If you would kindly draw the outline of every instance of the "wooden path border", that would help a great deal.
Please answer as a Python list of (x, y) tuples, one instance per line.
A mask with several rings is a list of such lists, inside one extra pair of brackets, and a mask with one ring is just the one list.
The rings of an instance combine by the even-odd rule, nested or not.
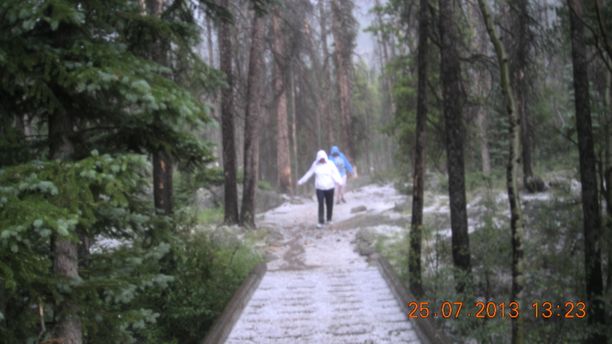
[[(400, 307), (406, 316), (410, 310), (407, 304), (411, 301), (419, 301), (412, 293), (405, 288), (398, 276), (385, 258), (378, 254), (371, 255), (381, 274), (387, 283), (396, 299), (400, 305)], [(450, 344), (451, 342), (445, 334), (435, 328), (432, 319), (426, 318), (419, 318), (415, 319), (410, 319), (415, 328), (417, 334), (422, 343), (427, 344)]]
[(226, 341), (233, 328), (261, 281), (267, 270), (266, 263), (260, 263), (252, 270), (247, 278), (243, 282), (239, 288), (234, 294), (219, 317), (215, 321), (201, 344), (213, 344), (222, 343)]

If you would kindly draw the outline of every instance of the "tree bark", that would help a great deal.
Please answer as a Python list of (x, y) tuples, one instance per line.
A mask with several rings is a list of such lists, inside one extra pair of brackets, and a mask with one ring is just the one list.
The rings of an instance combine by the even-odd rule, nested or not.
[(605, 193), (606, 201), (606, 205), (607, 221), (606, 225), (607, 235), (607, 243), (608, 251), (607, 255), (608, 263), (606, 286), (606, 291), (612, 291), (612, 166), (608, 166), (605, 172), (606, 190), (606, 195)]
[[(224, 222), (231, 225), (239, 223), (238, 206), (238, 195), (236, 177), (237, 164), (235, 142), (233, 77), (232, 62), (233, 59), (231, 23), (224, 20), (219, 25), (218, 34), (220, 69), (225, 75), (227, 85), (222, 89), (221, 96), (221, 118), (222, 140), (222, 147), (224, 178)], [(221, 0), (220, 5), (230, 11), (229, 0)]]
[[(318, 110), (314, 112), (315, 120), (315, 126), (317, 142), (317, 147), (322, 147), (325, 134), (326, 145), (333, 145), (333, 125), (328, 108), (329, 98), (328, 91), (330, 82), (326, 65), (321, 63), (321, 59), (318, 53), (317, 46), (314, 42), (313, 34), (309, 24), (305, 19), (303, 24), (304, 30), (304, 35), (308, 43), (308, 53), (313, 65), (316, 80), (321, 89), (319, 92), (315, 92), (316, 105)], [(325, 25), (321, 23), (322, 31)], [(322, 36), (321, 39), (327, 41)], [(326, 49), (323, 49), (325, 55)], [(324, 13), (322, 9), (320, 13)], [(325, 21), (323, 18), (321, 22)]]
[(330, 146), (335, 144), (336, 137), (334, 135), (334, 119), (331, 111), (329, 111), (330, 95), (330, 90), (331, 82), (329, 72), (329, 53), (327, 35), (328, 37), (327, 20), (327, 13), (324, 4), (330, 0), (319, 0), (318, 8), (319, 6), (320, 28), (322, 55), (322, 91), (319, 112), (321, 113), (318, 115), (325, 119), (326, 123), (327, 143)]
[[(57, 112), (49, 116), (49, 154), (51, 159), (67, 161), (73, 160), (74, 156), (75, 148), (71, 138), (73, 130), (73, 123), (72, 118), (68, 113), (62, 112)], [(65, 295), (58, 305), (56, 310), (58, 321), (53, 331), (54, 337), (66, 344), (79, 344), (83, 342), (82, 325), (79, 315), (79, 307), (77, 302), (72, 299), (71, 295)], [(78, 252), (78, 245), (69, 238), (57, 235), (55, 235), (52, 241), (53, 263), (53, 270), (54, 274), (68, 282), (79, 279)]]
[(346, 154), (350, 158), (354, 158), (355, 149), (351, 130), (352, 104), (351, 100), (352, 94), (352, 87), (351, 83), (352, 75), (352, 48), (354, 43), (348, 30), (351, 30), (344, 18), (352, 13), (352, 5), (351, 0), (332, 0), (331, 4), (332, 8), (332, 34), (334, 38), (334, 60), (336, 68), (336, 81), (339, 100), (339, 113), (340, 124), (341, 142)]
[(172, 214), (173, 204), (172, 200), (173, 188), (172, 182), (173, 168), (172, 159), (168, 153), (160, 149), (153, 154), (153, 165), (154, 171), (153, 175), (154, 181), (154, 204), (156, 209), (164, 214), (168, 215)]
[(286, 193), (292, 193), (292, 188), (293, 184), (292, 179), (290, 153), (288, 119), (287, 88), (287, 59), (283, 32), (279, 9), (277, 8), (272, 18), (274, 40), (273, 44), (274, 48), (274, 85), (276, 104), (277, 133), (276, 134), (277, 152), (278, 184), (281, 192)]
[[(392, 93), (393, 90), (394, 80), (385, 69), (385, 67), (389, 62), (390, 58), (388, 50), (390, 45), (394, 45), (389, 40), (389, 35), (385, 33), (381, 30), (377, 36), (379, 41), (381, 57), (381, 71), (383, 80), (382, 85), (382, 89), (384, 96), (383, 115), (382, 117), (386, 124), (390, 123), (396, 111), (396, 107), (395, 100)], [(381, 27), (383, 26), (383, 22), (380, 13), (377, 13), (376, 18), (377, 24)], [(375, 6), (380, 8), (380, 0), (375, 0)]]
[(487, 131), (487, 117), (484, 110), (481, 106), (477, 111), (477, 122), (479, 134), (480, 144), (481, 170), (484, 176), (489, 176), (491, 172), (490, 151), (489, 151)]
[(528, 185), (530, 180), (533, 176), (531, 152), (531, 141), (530, 126), (528, 110), (528, 101), (529, 75), (527, 70), (528, 64), (528, 52), (530, 40), (530, 35), (528, 23), (529, 19), (528, 4), (527, 0), (518, 0), (516, 4), (518, 13), (514, 17), (517, 40), (516, 49), (514, 53), (515, 66), (513, 75), (514, 81), (514, 89), (516, 89), (516, 99), (518, 113), (520, 121), (520, 133), (522, 152), (523, 178), (523, 182), (527, 189), (529, 189)]
[[(481, 100), (476, 111), (476, 120), (478, 135), (481, 165), (481, 171), (484, 176), (489, 176), (491, 172), (491, 162), (487, 131), (488, 131), (488, 122), (487, 113), (485, 109), (486, 104)], [(485, 53), (487, 50), (489, 40), (487, 34), (485, 25), (480, 22), (480, 11), (478, 3), (470, 3), (468, 8), (469, 22), (475, 32), (475, 39), (472, 49)], [(488, 80), (488, 71), (478, 66), (472, 68), (473, 85), (475, 94), (480, 97), (484, 96), (490, 88), (490, 84)]]
[(445, 123), (448, 179), (451, 220), (453, 262), (456, 268), (456, 289), (458, 293), (463, 293), (471, 278), (471, 267), (466, 202), (464, 167), (464, 157), (463, 138), (464, 134), (463, 111), (463, 103), (461, 85), (461, 70), (459, 56), (456, 45), (459, 40), (458, 29), (455, 20), (454, 0), (439, 0), (439, 27), (441, 46), (441, 79), (443, 91), (443, 108)]
[[(509, 130), (509, 151), (506, 172), (507, 189), (511, 216), (512, 252), (512, 285), (511, 300), (521, 303), (523, 286), (523, 269), (525, 265), (523, 258), (524, 227), (518, 188), (518, 174), (520, 155), (520, 119), (517, 113), (516, 103), (511, 83), (508, 57), (504, 47), (498, 36), (491, 19), (487, 5), (484, 0), (478, 0), (479, 4), (490, 39), (495, 49), (500, 71), (500, 80), (505, 99)], [(518, 344), (524, 343), (524, 328), (523, 321), (520, 317), (512, 320), (512, 344)]]
[(413, 195), (411, 224), (410, 241), (409, 273), (410, 285), (411, 290), (418, 296), (423, 295), (423, 289), (421, 275), (421, 252), (424, 194), (425, 154), (425, 148), (427, 113), (427, 74), (428, 63), (427, 59), (428, 49), (429, 22), (428, 7), (429, 0), (420, 0), (419, 19), (419, 31), (417, 61), (418, 74), (417, 97), (417, 107), (415, 157), (413, 176)]
[[(153, 152), (153, 182), (154, 204), (156, 211), (166, 215), (172, 214), (173, 208), (172, 200), (173, 196), (172, 176), (173, 164), (171, 156), (163, 149), (159, 149)], [(164, 44), (161, 40), (157, 40), (151, 53), (152, 59), (158, 64), (163, 65), (167, 64)], [(163, 11), (164, 0), (146, 0), (147, 12), (149, 15), (159, 17)], [(154, 121), (160, 121), (156, 117)]]
[(259, 125), (261, 108), (264, 65), (263, 57), (264, 19), (260, 15), (255, 14), (253, 19), (251, 37), (252, 37), (249, 61), (249, 67), (247, 87), (247, 108), (245, 116), (244, 155), (244, 172), (243, 195), (241, 211), (241, 223), (243, 226), (255, 228), (255, 195), (257, 183), (257, 178), (259, 150)]
[(606, 194), (605, 193), (606, 202), (607, 224), (606, 222), (607, 236), (607, 243), (608, 251), (607, 255), (608, 263), (606, 286), (606, 291), (612, 291), (612, 166), (608, 166), (605, 172)]
[(568, 0), (571, 36), (576, 122), (579, 149), (583, 218), (586, 290), (589, 314), (588, 319), (589, 325), (595, 327), (597, 331), (591, 332), (587, 341), (591, 343), (606, 343), (607, 339), (604, 331), (605, 325), (605, 304), (602, 299), (603, 295), (603, 286), (601, 252), (601, 220), (597, 185), (596, 164), (591, 117), (589, 89), (587, 50), (584, 39), (584, 25), (581, 18), (582, 12), (581, 0)]
[(299, 168), (298, 164), (297, 135), (297, 115), (295, 84), (295, 73), (293, 65), (291, 65), (290, 73), (291, 107), (291, 119), (292, 117), (291, 126), (291, 131), (292, 155), (293, 175), (294, 179), (292, 180), (297, 180), (298, 178), (297, 172)]

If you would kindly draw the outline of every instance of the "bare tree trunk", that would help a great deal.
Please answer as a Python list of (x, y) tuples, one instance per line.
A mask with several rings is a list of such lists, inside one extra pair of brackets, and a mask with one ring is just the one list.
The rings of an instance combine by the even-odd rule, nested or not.
[(335, 138), (334, 134), (335, 130), (333, 114), (329, 111), (330, 103), (330, 94), (331, 82), (329, 73), (329, 58), (330, 56), (328, 48), (328, 42), (327, 38), (328, 34), (327, 23), (327, 13), (324, 4), (330, 0), (319, 0), (320, 33), (321, 37), (322, 57), (322, 88), (319, 115), (324, 118), (326, 123), (325, 127), (327, 135), (327, 142), (328, 146), (335, 145)]
[(213, 67), (214, 65), (214, 53), (213, 49), (212, 32), (213, 34), (212, 25), (212, 21), (209, 19), (207, 19), (206, 22), (207, 45), (208, 58), (208, 62), (209, 66)]
[[(49, 116), (49, 138), (50, 142), (49, 149), (50, 158), (54, 160), (61, 160), (68, 161), (73, 159), (75, 148), (71, 138), (73, 127), (73, 122), (71, 116), (65, 112), (57, 112)], [(82, 325), (79, 315), (79, 307), (77, 302), (73, 300), (72, 295), (69, 294), (64, 296), (57, 306), (56, 311), (58, 320), (54, 329), (54, 336), (63, 343), (68, 344), (79, 344), (83, 342)], [(68, 281), (73, 281), (79, 279), (78, 253), (78, 245), (67, 237), (61, 236), (56, 234), (52, 241), (53, 263), (53, 271), (55, 275)]]
[(292, 193), (292, 185), (293, 187), (291, 168), (289, 139), (287, 95), (287, 87), (286, 83), (287, 77), (287, 59), (283, 31), (281, 26), (280, 9), (276, 8), (272, 18), (274, 38), (274, 86), (276, 102), (277, 136), (277, 154), (278, 182), (281, 192), (286, 193)]
[(543, 191), (545, 187), (544, 183), (541, 179), (534, 176), (532, 165), (532, 151), (533, 145), (532, 141), (530, 117), (529, 113), (528, 104), (529, 92), (531, 80), (530, 73), (528, 69), (529, 59), (529, 46), (532, 40), (529, 24), (530, 19), (527, 0), (520, 0), (516, 2), (516, 12), (513, 17), (515, 36), (518, 38), (512, 55), (513, 66), (512, 85), (516, 92), (517, 111), (520, 122), (520, 135), (522, 150), (523, 184), (528, 192), (536, 192)]
[(299, 168), (298, 164), (297, 137), (297, 114), (296, 107), (295, 84), (294, 68), (291, 64), (290, 75), (291, 104), (291, 109), (292, 118), (291, 127), (292, 147), (293, 171), (294, 179), (292, 180), (298, 180), (297, 171)]
[[(304, 34), (308, 42), (308, 52), (311, 59), (316, 76), (316, 79), (321, 89), (319, 92), (315, 92), (316, 105), (318, 110), (314, 112), (315, 120), (315, 124), (317, 143), (317, 147), (322, 147), (324, 134), (326, 134), (327, 145), (331, 144), (332, 136), (333, 130), (332, 123), (329, 116), (328, 106), (329, 98), (327, 90), (330, 83), (328, 76), (327, 67), (321, 63), (320, 58), (316, 50), (317, 46), (314, 42), (312, 31), (308, 22), (305, 20), (303, 24), (304, 30)], [(325, 121), (325, 126), (323, 125), (323, 121)], [(324, 18), (320, 21), (324, 22)]]
[(153, 161), (154, 195), (154, 204), (156, 209), (162, 211), (162, 213), (168, 215), (172, 213), (173, 205), (172, 201), (173, 187), (172, 180), (173, 172), (172, 159), (168, 153), (160, 149), (153, 154)]
[[(388, 50), (389, 50), (388, 46), (394, 44), (389, 42), (388, 34), (386, 34), (380, 31), (378, 36), (381, 54), (381, 72), (383, 76), (383, 84), (382, 82), (384, 96), (384, 100), (387, 104), (383, 107), (387, 110), (383, 115), (385, 124), (389, 123), (392, 119), (396, 111), (396, 107), (395, 100), (392, 94), (393, 86), (394, 83), (391, 76), (386, 72), (385, 67), (390, 59)], [(383, 22), (379, 12), (376, 17), (377, 25), (383, 27)], [(376, 8), (380, 6), (380, 1), (376, 0), (375, 4)]]
[[(498, 61), (500, 72), (501, 86), (505, 96), (506, 110), (508, 115), (509, 137), (509, 152), (506, 173), (507, 188), (511, 218), (512, 250), (512, 289), (511, 300), (521, 303), (523, 286), (523, 269), (525, 265), (523, 258), (524, 227), (520, 203), (520, 197), (517, 185), (520, 154), (520, 119), (517, 113), (516, 103), (511, 83), (508, 58), (505, 49), (496, 32), (487, 7), (486, 0), (479, 0), (479, 4), (490, 39), (495, 49)], [(512, 344), (518, 344), (524, 343), (524, 328), (523, 321), (520, 317), (512, 320)]]
[(456, 45), (459, 40), (458, 30), (455, 20), (455, 2), (451, 0), (439, 0), (439, 26), (441, 45), (441, 79), (443, 91), (443, 108), (445, 123), (447, 159), (449, 197), (450, 203), (453, 261), (456, 268), (456, 290), (460, 293), (464, 292), (467, 282), (469, 285), (471, 278), (471, 270), (470, 251), (467, 218), (464, 167), (464, 155), (463, 140), (464, 132), (460, 61)]
[(491, 169), (490, 155), (488, 143), (487, 130), (487, 121), (486, 114), (483, 108), (481, 106), (477, 111), (477, 122), (479, 134), (480, 144), (481, 168), (483, 175), (488, 176), (490, 175)]
[(596, 165), (591, 118), (588, 71), (588, 63), (586, 55), (586, 47), (584, 39), (584, 25), (581, 18), (582, 12), (581, 0), (568, 0), (570, 16), (574, 86), (575, 108), (579, 150), (582, 197), (584, 241), (585, 247), (585, 268), (586, 290), (589, 314), (588, 323), (599, 330), (589, 334), (588, 343), (606, 343), (607, 339), (604, 331), (605, 327), (605, 304), (603, 300), (603, 286), (601, 252), (601, 220), (597, 184)]
[(23, 136), (27, 135), (26, 134), (25, 115), (16, 115), (15, 118), (15, 128), (18, 133)]
[[(237, 168), (234, 127), (234, 100), (233, 78), (232, 61), (233, 59), (231, 23), (228, 21), (222, 21), (219, 26), (218, 32), (220, 69), (225, 74), (227, 86), (222, 89), (221, 96), (221, 112), (222, 146), (224, 177), (224, 222), (227, 224), (235, 224), (239, 222), (238, 205), (238, 196), (236, 180), (236, 172)], [(229, 0), (221, 0), (220, 5), (230, 11)]]
[(340, 122), (341, 141), (347, 155), (351, 158), (355, 158), (355, 149), (353, 139), (351, 133), (352, 101), (351, 103), (352, 91), (351, 79), (352, 71), (352, 51), (353, 41), (350, 39), (351, 35), (348, 31), (352, 29), (347, 26), (346, 16), (351, 16), (352, 6), (351, 0), (332, 0), (331, 4), (332, 8), (332, 31), (335, 46), (334, 51), (334, 59), (336, 67), (336, 81), (340, 107), (340, 112), (339, 116)]
[(265, 31), (264, 24), (264, 18), (257, 14), (255, 14), (253, 19), (251, 37), (252, 37), (249, 61), (249, 67), (247, 87), (247, 110), (245, 115), (244, 170), (243, 197), (241, 211), (241, 225), (253, 228), (255, 227), (255, 195), (257, 184), (257, 178), (259, 150), (259, 126), (262, 97), (262, 88), (264, 72), (263, 50), (264, 44), (263, 40)]
[[(484, 176), (489, 176), (491, 171), (491, 166), (490, 153), (487, 133), (488, 129), (487, 112), (485, 111), (484, 104), (479, 104), (476, 115), (481, 162), (481, 171)], [(480, 11), (478, 4), (472, 3), (469, 8), (469, 16), (473, 19), (469, 22), (473, 24), (476, 35), (474, 49), (486, 53), (489, 40), (487, 36), (486, 27), (480, 21), (479, 15)], [(483, 71), (480, 67), (474, 71), (474, 86), (477, 95), (484, 95), (490, 87), (488, 80), (488, 71)]]
[(608, 166), (605, 172), (606, 188), (606, 201), (607, 223), (607, 240), (608, 252), (607, 257), (608, 261), (607, 278), (606, 291), (612, 291), (612, 166)]
[[(173, 212), (173, 208), (172, 200), (173, 194), (172, 178), (173, 164), (171, 156), (163, 149), (159, 149), (153, 152), (153, 182), (154, 204), (156, 210), (164, 214), (169, 215)], [(158, 39), (151, 53), (152, 59), (159, 64), (163, 65), (167, 64), (164, 43)], [(146, 5), (147, 13), (152, 16), (161, 16), (164, 4), (164, 0), (146, 0)], [(155, 121), (159, 121), (159, 118), (155, 118)]]
[[(609, 119), (606, 126), (606, 160), (606, 202), (607, 222), (606, 226), (608, 235), (608, 276), (606, 285), (606, 289), (608, 292), (612, 290), (612, 161), (610, 156), (611, 152), (610, 145), (610, 127), (612, 124)], [(612, 70), (608, 74), (608, 104), (607, 108), (609, 112), (612, 111)]]
[[(205, 129), (207, 139), (208, 139), (215, 144), (213, 148), (214, 156), (218, 157), (219, 163), (223, 165), (223, 155), (218, 148), (223, 146), (222, 136), (218, 128), (212, 127)], [(211, 67), (220, 68), (220, 66), (215, 66), (213, 36), (213, 18), (207, 18), (206, 23), (207, 44), (208, 58), (208, 65)], [(215, 92), (210, 99), (213, 105), (212, 108), (212, 117), (217, 123), (221, 124), (221, 92)]]
[(427, 83), (429, 19), (429, 15), (428, 0), (420, 0), (419, 17), (419, 30), (417, 64), (418, 72), (417, 99), (417, 113), (415, 155), (413, 178), (413, 195), (411, 224), (410, 241), (409, 274), (410, 284), (411, 290), (418, 296), (423, 295), (423, 289), (421, 275), (421, 251), (424, 197), (425, 155), (425, 149), (427, 114)]

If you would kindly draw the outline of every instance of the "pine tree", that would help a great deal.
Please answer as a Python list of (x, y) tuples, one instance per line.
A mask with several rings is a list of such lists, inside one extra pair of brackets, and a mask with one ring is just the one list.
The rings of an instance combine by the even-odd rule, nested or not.
[[(207, 145), (199, 141), (192, 128), (201, 128), (207, 120), (203, 106), (195, 97), (214, 76), (191, 50), (198, 38), (191, 8), (184, 2), (175, 2), (157, 16), (148, 16), (137, 3), (125, 0), (76, 2), (65, 0), (43, 1), (11, 1), (0, 4), (0, 91), (3, 95), (0, 117), (1, 123), (11, 123), (15, 117), (35, 122), (34, 134), (14, 141), (30, 153), (16, 156), (13, 149), (2, 140), (2, 188), (0, 192), (0, 244), (3, 257), (2, 281), (9, 281), (8, 298), (10, 321), (0, 325), (2, 336), (11, 342), (26, 342), (31, 333), (40, 333), (40, 339), (55, 337), (73, 343), (87, 341), (86, 336), (95, 336), (93, 307), (104, 309), (101, 322), (113, 329), (107, 336), (121, 342), (128, 341), (128, 322), (145, 320), (148, 312), (117, 307), (114, 301), (100, 302), (101, 295), (107, 294), (110, 301), (120, 291), (119, 282), (130, 277), (135, 284), (136, 275), (115, 272), (115, 284), (102, 282), (113, 277), (88, 265), (84, 271), (79, 266), (89, 259), (88, 245), (98, 236), (128, 238), (135, 243), (145, 243), (150, 234), (160, 228), (151, 207), (142, 202), (145, 192), (144, 172), (145, 160), (130, 153), (145, 154), (163, 149), (179, 163), (194, 163), (203, 165), (211, 160)], [(31, 312), (15, 313), (37, 303), (56, 314), (54, 335), (36, 328), (38, 321)], [(167, 42), (169, 66), (188, 66), (193, 76), (188, 78), (153, 58), (151, 52), (158, 42)], [(129, 261), (116, 263), (127, 271)], [(150, 253), (159, 251), (149, 243)], [(131, 317), (116, 317), (129, 312)], [(189, 83), (190, 91), (180, 85)]]

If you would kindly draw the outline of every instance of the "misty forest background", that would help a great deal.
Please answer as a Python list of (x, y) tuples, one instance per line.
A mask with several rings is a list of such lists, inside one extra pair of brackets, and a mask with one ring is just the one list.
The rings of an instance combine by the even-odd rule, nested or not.
[[(236, 288), (254, 266), (265, 259), (255, 243), (266, 233), (257, 230), (257, 212), (266, 209), (265, 197), (311, 195), (312, 189), (295, 187), (295, 180), (308, 169), (317, 151), (337, 144), (353, 161), (360, 175), (352, 185), (392, 182), (410, 197), (402, 240), (378, 249), (391, 261), (413, 293), (423, 300), (518, 300), (522, 302), (584, 300), (589, 304), (587, 319), (439, 320), (436, 324), (456, 342), (603, 343), (612, 339), (612, 7), (611, 1), (503, 0), (431, 1), (273, 0), (7, 0), (0, 2), (0, 336), (5, 343), (194, 343), (201, 340)], [(434, 200), (446, 199), (445, 226), (422, 212)], [(366, 30), (374, 40), (373, 56), (355, 54), (357, 34)], [(369, 12), (370, 25), (360, 27), (355, 7)], [(227, 235), (213, 235), (222, 223)], [(448, 225), (450, 236), (440, 232)]]

